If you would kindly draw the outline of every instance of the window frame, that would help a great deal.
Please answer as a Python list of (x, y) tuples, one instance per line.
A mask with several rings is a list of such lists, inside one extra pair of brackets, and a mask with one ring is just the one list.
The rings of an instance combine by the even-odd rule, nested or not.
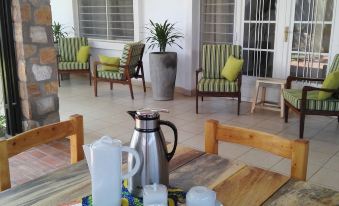
[[(114, 47), (116, 47), (114, 45), (119, 44), (124, 44), (133, 41), (139, 41), (142, 39), (141, 36), (141, 20), (140, 22), (141, 16), (141, 6), (142, 2), (139, 0), (133, 0), (133, 8), (134, 38), (133, 40), (110, 40), (104, 39), (88, 38), (89, 42), (93, 43), (95, 48), (112, 49), (116, 49), (112, 47), (112, 43)], [(75, 35), (78, 36), (80, 35), (79, 14), (78, 6), (79, 4), (78, 0), (73, 0), (73, 11), (74, 25)], [(116, 46), (120, 49), (121, 46)]]

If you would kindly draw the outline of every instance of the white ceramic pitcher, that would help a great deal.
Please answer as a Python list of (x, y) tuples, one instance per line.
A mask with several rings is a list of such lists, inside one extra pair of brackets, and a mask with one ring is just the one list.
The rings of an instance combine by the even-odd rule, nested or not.
[[(127, 179), (136, 174), (140, 166), (140, 158), (138, 153), (133, 149), (122, 145), (121, 141), (107, 136), (106, 135), (92, 144), (88, 144), (83, 146), (90, 172), (92, 181), (92, 196), (94, 205), (107, 206), (121, 206), (121, 200), (122, 180)], [(133, 169), (126, 174), (122, 174), (121, 168), (122, 162), (122, 152), (126, 152), (130, 153), (134, 156), (136, 164)]]

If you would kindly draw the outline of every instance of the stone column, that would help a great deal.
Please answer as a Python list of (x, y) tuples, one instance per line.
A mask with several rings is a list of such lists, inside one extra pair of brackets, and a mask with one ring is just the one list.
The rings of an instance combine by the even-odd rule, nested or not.
[(28, 130), (40, 126), (60, 121), (59, 112), (58, 86), (57, 79), (57, 70), (56, 51), (53, 45), (53, 38), (51, 24), (52, 24), (50, 0), (12, 0), (12, 14), (15, 37), (17, 64), (18, 68), (19, 83), (23, 124), (23, 129)]

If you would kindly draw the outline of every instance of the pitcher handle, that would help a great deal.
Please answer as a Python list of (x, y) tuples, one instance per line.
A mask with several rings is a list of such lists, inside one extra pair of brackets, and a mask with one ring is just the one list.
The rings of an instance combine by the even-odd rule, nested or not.
[(160, 125), (165, 125), (169, 127), (173, 130), (174, 134), (174, 144), (173, 148), (171, 152), (166, 154), (168, 162), (169, 161), (173, 158), (173, 157), (175, 153), (177, 145), (178, 135), (177, 129), (175, 125), (172, 123), (168, 121), (166, 121), (160, 120)]
[(122, 151), (130, 153), (133, 155), (136, 161), (136, 162), (134, 166), (128, 173), (122, 175), (122, 180), (127, 179), (135, 175), (139, 169), (141, 164), (140, 159), (140, 157), (137, 151), (129, 147), (125, 146), (124, 145), (121, 149)]

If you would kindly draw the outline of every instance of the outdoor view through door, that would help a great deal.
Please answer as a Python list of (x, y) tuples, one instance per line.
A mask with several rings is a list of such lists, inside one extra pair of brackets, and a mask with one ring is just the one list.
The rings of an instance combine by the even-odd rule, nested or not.
[(251, 76), (268, 77), (272, 77), (273, 71), (274, 49), (275, 38), (276, 22), (276, 8), (277, 0), (245, 0), (244, 26), (243, 47), (243, 54), (245, 62), (244, 69), (244, 75)]
[(329, 57), (331, 33), (332, 33), (333, 10), (334, 4), (333, 0), (297, 0), (295, 6), (295, 12), (293, 26), (293, 35), (291, 56), (290, 69), (290, 75), (294, 76), (322, 78), (326, 76), (327, 68)]

